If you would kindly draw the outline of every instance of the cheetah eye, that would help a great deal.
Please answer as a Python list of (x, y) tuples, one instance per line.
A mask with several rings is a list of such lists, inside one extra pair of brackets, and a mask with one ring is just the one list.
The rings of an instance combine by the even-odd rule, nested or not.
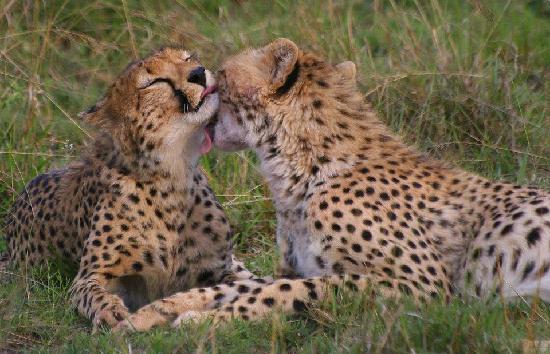
[(138, 88), (141, 89), (139, 90), (145, 89), (159, 83), (165, 83), (167, 84), (175, 90), (173, 82), (169, 79), (165, 78), (157, 78), (153, 80)]
[(177, 89), (172, 80), (165, 78), (157, 78), (140, 88), (140, 89), (145, 89), (159, 83), (163, 83), (168, 84), (174, 94), (180, 105), (182, 113), (186, 113), (190, 111), (191, 105), (187, 97), (181, 90)]

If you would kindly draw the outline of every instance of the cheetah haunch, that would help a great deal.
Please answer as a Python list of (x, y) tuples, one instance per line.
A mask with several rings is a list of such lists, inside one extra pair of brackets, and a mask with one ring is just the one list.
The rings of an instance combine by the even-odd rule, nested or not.
[(231, 230), (222, 208), (197, 165), (200, 154), (209, 151), (212, 140), (205, 127), (218, 108), (218, 96), (212, 74), (198, 63), (194, 56), (183, 50), (167, 48), (129, 66), (116, 80), (102, 100), (81, 115), (85, 121), (98, 128), (99, 132), (79, 161), (59, 170), (55, 170), (39, 176), (29, 183), (16, 201), (6, 221), (5, 229), (7, 237), (9, 263), (22, 266), (39, 264), (55, 254), (81, 265), (71, 288), (72, 299), (80, 312), (93, 321), (94, 326), (103, 323), (113, 326), (128, 316), (129, 312), (155, 299), (192, 287), (210, 285), (229, 279), (248, 279), (252, 275), (232, 260)]
[(181, 314), (174, 324), (214, 315), (217, 320), (238, 317), (245, 319), (261, 318), (277, 307), (292, 314), (325, 297), (330, 286), (344, 285), (353, 289), (374, 288), (387, 298), (408, 294), (421, 303), (437, 296), (448, 297), (452, 292), (486, 297), (494, 293), (506, 298), (517, 296), (538, 296), (550, 302), (550, 194), (542, 190), (487, 180), (467, 172), (447, 166), (408, 147), (386, 127), (367, 103), (356, 85), (354, 64), (348, 61), (334, 66), (313, 54), (302, 52), (292, 41), (280, 39), (260, 49), (248, 50), (225, 61), (218, 77), (221, 103), (213, 143), (223, 150), (253, 149), (261, 161), (261, 169), (268, 182), (277, 209), (277, 242), (282, 254), (281, 273), (288, 278), (260, 286), (246, 281), (174, 295), (169, 303), (144, 308), (128, 319), (137, 323), (156, 311)]

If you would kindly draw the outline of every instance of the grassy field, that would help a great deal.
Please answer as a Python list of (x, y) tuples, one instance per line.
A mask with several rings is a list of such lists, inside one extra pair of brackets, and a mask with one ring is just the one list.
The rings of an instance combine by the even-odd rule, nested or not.
[[(487, 177), (550, 188), (550, 3), (546, 0), (467, 0), (278, 1), (119, 0), (62, 1), (0, 0), (0, 218), (4, 215), (17, 192), (35, 175), (77, 157), (87, 129), (78, 122), (77, 113), (94, 103), (114, 77), (130, 60), (168, 43), (199, 51), (204, 64), (214, 69), (224, 57), (245, 47), (261, 45), (276, 37), (287, 37), (335, 62), (352, 59), (358, 66), (360, 82), (366, 96), (386, 122), (411, 143), (435, 156)], [(338, 292), (318, 309), (296, 319), (276, 315), (264, 322), (248, 323), (237, 322), (215, 330), (204, 324), (177, 329), (157, 329), (149, 333), (118, 336), (103, 331), (92, 335), (90, 324), (71, 309), (66, 295), (74, 270), (54, 267), (13, 275), (8, 283), (0, 285), (0, 351), (71, 352), (203, 352), (238, 353), (257, 352), (389, 352), (394, 353), (477, 352), (521, 352), (524, 340), (550, 340), (550, 306), (542, 304), (488, 305), (471, 300), (455, 300), (450, 304), (435, 303), (419, 309), (406, 302), (389, 304)], [(236, 230), (237, 252), (257, 274), (270, 274), (277, 254), (274, 245), (274, 213), (266, 186), (258, 173), (255, 157), (247, 153), (229, 155), (214, 153), (202, 160)]]

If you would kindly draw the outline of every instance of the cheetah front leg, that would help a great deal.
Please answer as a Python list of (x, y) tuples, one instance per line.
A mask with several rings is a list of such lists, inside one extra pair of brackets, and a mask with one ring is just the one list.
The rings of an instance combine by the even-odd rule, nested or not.
[(108, 282), (103, 275), (95, 274), (87, 278), (77, 276), (70, 290), (70, 294), (73, 305), (75, 305), (80, 313), (91, 319), (94, 330), (100, 325), (104, 324), (110, 327), (114, 326), (129, 315), (129, 311), (120, 297), (112, 293), (107, 290)]
[(426, 289), (415, 287), (411, 280), (391, 279), (376, 274), (364, 275), (355, 274), (347, 276), (331, 276), (302, 279), (279, 279), (269, 283), (262, 283), (254, 280), (241, 281), (209, 288), (194, 289), (188, 292), (179, 293), (143, 308), (118, 325), (115, 330), (131, 330), (144, 331), (154, 326), (170, 322), (175, 326), (191, 321), (199, 321), (212, 316), (215, 322), (225, 321), (236, 316), (246, 320), (264, 318), (275, 309), (280, 309), (289, 315), (303, 310), (309, 305), (326, 298), (329, 289), (335, 287), (348, 288), (352, 290), (363, 291), (367, 289), (377, 290), (385, 298), (399, 297), (403, 294), (412, 295), (415, 300), (427, 301), (429, 295), (435, 290), (431, 287)]
[(153, 302), (141, 308), (116, 326), (114, 331), (146, 331), (153, 327), (173, 322), (182, 315), (191, 311), (198, 313), (204, 313), (210, 310), (218, 308), (223, 304), (238, 298), (241, 294), (245, 294), (255, 289), (259, 289), (263, 286), (268, 285), (271, 281), (270, 279), (266, 280), (262, 278), (254, 278), (222, 284), (208, 288), (198, 288), (192, 289), (186, 292), (180, 292), (168, 297)]
[[(374, 274), (368, 275), (360, 275), (355, 274), (343, 276), (336, 275), (303, 279), (279, 279), (270, 284), (259, 287), (249, 289), (245, 292), (240, 292), (237, 297), (233, 297), (230, 301), (213, 310), (203, 312), (192, 310), (183, 313), (173, 322), (173, 326), (179, 326), (185, 323), (202, 321), (207, 318), (212, 318), (215, 323), (224, 322), (234, 318), (240, 318), (246, 320), (258, 320), (266, 317), (275, 310), (279, 310), (287, 314), (293, 314), (304, 311), (307, 307), (325, 299), (332, 288), (343, 288), (355, 291), (375, 290), (386, 298), (397, 298), (404, 294), (411, 294), (415, 300), (426, 299), (426, 294), (413, 287), (411, 282), (404, 280), (388, 279)], [(226, 295), (218, 292), (218, 297)]]
[(224, 283), (210, 288), (198, 288), (192, 289), (186, 292), (180, 292), (166, 298), (158, 300), (141, 308), (116, 327), (115, 331), (125, 330), (136, 331), (146, 331), (153, 327), (172, 322), (182, 314), (192, 311), (198, 314), (200, 313), (205, 314), (208, 310), (213, 309), (247, 291), (251, 288), (256, 288), (273, 282), (272, 277), (258, 277), (244, 267), (244, 263), (238, 260), (232, 255), (232, 260), (231, 273), (224, 278)]

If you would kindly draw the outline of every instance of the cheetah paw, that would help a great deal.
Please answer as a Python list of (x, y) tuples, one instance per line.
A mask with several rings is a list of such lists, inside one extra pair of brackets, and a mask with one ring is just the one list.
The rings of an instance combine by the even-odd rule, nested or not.
[(162, 325), (167, 322), (166, 318), (160, 314), (155, 312), (151, 313), (142, 313), (138, 312), (133, 314), (129, 316), (124, 320), (120, 322), (113, 328), (113, 332), (120, 332), (124, 333), (137, 332), (142, 332), (147, 331), (156, 326)]
[(92, 323), (93, 327), (93, 332), (96, 332), (100, 326), (105, 325), (112, 328), (118, 325), (123, 320), (128, 317), (129, 313), (126, 309), (104, 309), (97, 312)]

